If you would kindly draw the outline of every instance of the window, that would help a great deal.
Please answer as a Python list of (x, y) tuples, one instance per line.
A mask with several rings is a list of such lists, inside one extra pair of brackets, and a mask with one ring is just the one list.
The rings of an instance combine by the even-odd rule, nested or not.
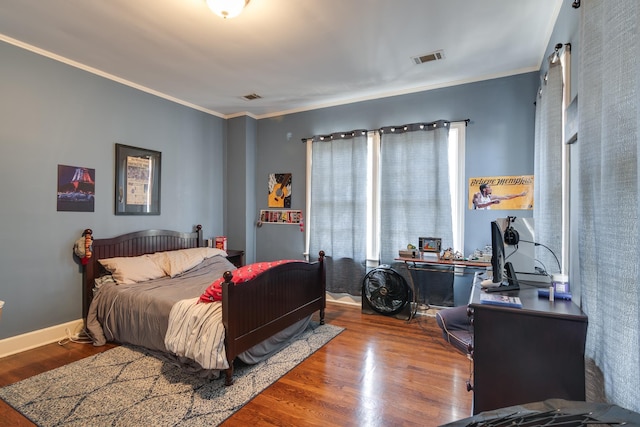
[[(364, 259), (350, 261), (368, 267), (376, 267), (379, 262), (390, 263), (397, 255), (398, 251), (410, 243), (417, 245), (419, 236), (443, 237), (443, 245), (462, 251), (463, 245), (466, 186), (464, 172), (465, 122), (451, 123), (440, 121), (432, 125), (439, 126), (438, 131), (417, 129), (396, 132), (395, 128), (384, 128), (379, 131), (360, 131), (359, 137), (366, 136), (366, 153), (360, 153), (364, 166), (356, 174), (352, 169), (346, 176), (344, 170), (329, 170), (329, 163), (314, 156), (314, 147), (333, 156), (340, 150), (344, 150), (345, 144), (340, 143), (345, 134), (335, 134), (336, 140), (312, 142), (308, 140), (307, 174), (308, 186), (307, 215), (311, 219), (307, 230), (307, 250), (314, 251), (311, 237), (315, 231), (326, 241), (326, 235), (349, 233), (342, 222), (336, 220), (336, 230), (328, 230), (335, 225), (325, 222), (323, 226), (329, 228), (321, 231), (313, 228), (317, 224), (312, 218), (319, 213), (313, 209), (320, 210), (324, 216), (339, 215), (343, 211), (347, 215), (354, 215), (353, 205), (346, 211), (344, 201), (328, 200), (324, 188), (317, 195), (313, 181), (318, 180), (326, 184), (334, 179), (333, 174), (338, 173), (342, 180), (366, 178), (365, 199), (358, 202), (364, 204), (364, 238), (366, 246)], [(358, 164), (359, 160), (352, 159), (341, 168), (348, 168), (347, 164)], [(331, 150), (321, 144), (335, 144), (335, 150)], [(350, 147), (344, 154), (351, 156), (355, 153)], [(314, 195), (322, 199), (322, 207), (319, 200), (312, 201)], [(348, 204), (359, 198), (354, 195)], [(313, 165), (314, 157), (319, 164)], [(326, 203), (333, 204), (329, 209)], [(348, 226), (359, 228), (352, 224)]]

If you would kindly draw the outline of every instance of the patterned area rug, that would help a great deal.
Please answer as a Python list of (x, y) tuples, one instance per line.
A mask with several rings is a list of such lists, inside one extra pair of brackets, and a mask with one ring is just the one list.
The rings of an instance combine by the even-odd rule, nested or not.
[(188, 373), (171, 363), (159, 359), (139, 347), (122, 346), (24, 380), (0, 389), (0, 397), (36, 424), (43, 427), (54, 426), (204, 426), (217, 425), (226, 419), (257, 395), (340, 333), (344, 328), (311, 322), (308, 328), (292, 343), (266, 360), (255, 365), (237, 366), (234, 374), (235, 383), (228, 387), (224, 386), (224, 372), (219, 379), (211, 380), (203, 379)]

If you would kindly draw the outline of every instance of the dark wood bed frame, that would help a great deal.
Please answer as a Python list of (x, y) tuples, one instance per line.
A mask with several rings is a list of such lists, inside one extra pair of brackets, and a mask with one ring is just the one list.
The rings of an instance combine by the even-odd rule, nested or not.
[[(231, 284), (232, 272), (225, 272), (224, 276), (226, 281), (223, 285), (223, 322), (225, 329), (225, 340), (226, 354), (230, 368), (226, 370), (225, 384), (229, 385), (233, 383), (233, 363), (237, 355), (245, 351), (289, 326), (319, 310), (320, 321), (323, 325), (326, 305), (324, 252), (320, 251), (318, 262), (308, 263), (287, 263), (276, 266), (241, 286)], [(106, 239), (94, 239), (92, 255), (83, 269), (83, 315), (85, 322), (93, 294), (94, 280), (107, 272), (97, 260), (105, 258), (137, 256), (156, 252), (199, 247), (204, 246), (202, 228), (199, 224), (192, 233), (163, 230), (144, 230)], [(92, 230), (86, 229), (83, 234), (93, 234)]]

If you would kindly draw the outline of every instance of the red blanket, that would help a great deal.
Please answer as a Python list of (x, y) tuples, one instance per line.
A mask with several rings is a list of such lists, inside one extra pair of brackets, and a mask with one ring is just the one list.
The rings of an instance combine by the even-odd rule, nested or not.
[[(235, 285), (246, 282), (256, 277), (260, 274), (275, 266), (290, 262), (295, 262), (299, 260), (277, 260), (279, 261), (262, 262), (246, 265), (233, 271), (232, 283)], [(200, 297), (199, 302), (206, 303), (222, 300), (222, 283), (224, 282), (224, 278), (220, 277), (209, 286)]]

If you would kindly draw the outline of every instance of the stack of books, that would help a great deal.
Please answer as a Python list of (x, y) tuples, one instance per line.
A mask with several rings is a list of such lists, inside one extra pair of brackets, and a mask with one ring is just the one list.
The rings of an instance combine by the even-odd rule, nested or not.
[[(554, 297), (555, 299), (566, 300), (571, 300), (573, 295), (569, 292), (559, 292), (555, 291), (554, 293)], [(550, 289), (539, 289), (538, 292), (538, 296), (540, 297), (549, 298), (550, 293)]]
[(495, 305), (511, 307), (522, 308), (522, 304), (520, 298), (515, 296), (511, 296), (503, 295), (495, 293), (486, 293), (482, 292), (480, 295), (480, 303), (483, 304)]

